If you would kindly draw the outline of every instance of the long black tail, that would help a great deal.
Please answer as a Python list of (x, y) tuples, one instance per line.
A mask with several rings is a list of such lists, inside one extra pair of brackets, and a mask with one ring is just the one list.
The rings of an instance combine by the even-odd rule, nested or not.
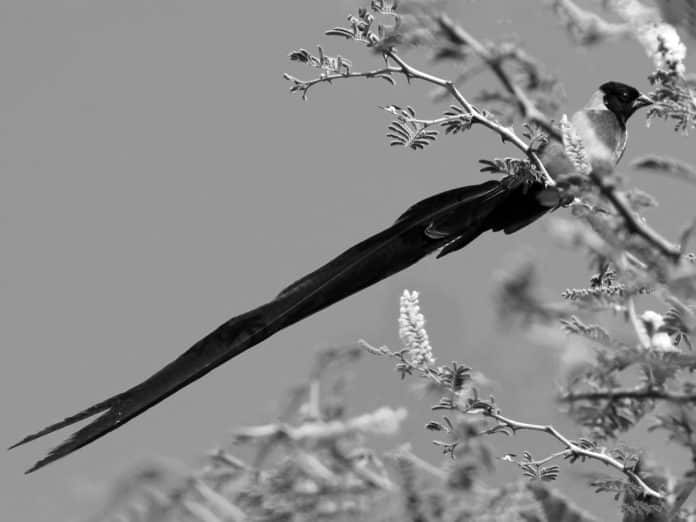
[(315, 271), (289, 286), (270, 302), (227, 321), (195, 344), (179, 357), (141, 383), (25, 438), (10, 448), (21, 445), (87, 418), (100, 414), (96, 419), (76, 432), (26, 472), (32, 472), (90, 443), (122, 425), (228, 360), (238, 355), (282, 329), (411, 265), (441, 247), (440, 256), (461, 248), (486, 230), (516, 231), (552, 208), (547, 204), (541, 204), (537, 196), (544, 187), (507, 178), (451, 190), (422, 201), (409, 208), (392, 226), (356, 245)]

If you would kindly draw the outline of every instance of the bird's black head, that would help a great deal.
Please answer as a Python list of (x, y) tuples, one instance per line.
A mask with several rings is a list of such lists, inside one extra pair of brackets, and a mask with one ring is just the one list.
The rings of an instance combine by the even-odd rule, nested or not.
[(634, 87), (618, 82), (611, 81), (601, 85), (599, 89), (603, 95), (604, 105), (613, 112), (622, 124), (625, 124), (628, 119), (634, 112), (640, 108), (655, 103), (650, 98), (643, 94)]

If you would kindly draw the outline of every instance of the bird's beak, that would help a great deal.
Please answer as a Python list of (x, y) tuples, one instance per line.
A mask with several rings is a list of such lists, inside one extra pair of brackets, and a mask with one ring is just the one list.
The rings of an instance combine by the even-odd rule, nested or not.
[(654, 104), (655, 102), (653, 99), (644, 94), (642, 94), (634, 101), (633, 105), (633, 109), (636, 110), (643, 107)]

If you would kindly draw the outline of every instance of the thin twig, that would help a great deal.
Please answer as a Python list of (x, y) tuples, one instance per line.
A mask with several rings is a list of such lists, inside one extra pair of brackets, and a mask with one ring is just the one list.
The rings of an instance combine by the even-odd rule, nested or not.
[(334, 80), (356, 78), (383, 78), (394, 73), (402, 73), (401, 68), (392, 66), (385, 66), (383, 68), (360, 72), (351, 72), (347, 71), (328, 74), (323, 74), (318, 77), (311, 80), (301, 80), (287, 73), (282, 75), (286, 80), (291, 81), (295, 84), (291, 91), (297, 90), (302, 92), (306, 99), (306, 93), (314, 86), (321, 83), (332, 83)]
[(557, 458), (563, 457), (564, 458), (572, 454), (572, 450), (567, 448), (566, 449), (556, 452), (544, 458), (535, 460), (529, 462), (527, 463), (536, 466), (540, 466), (549, 462)]
[(472, 121), (481, 124), (499, 134), (504, 141), (508, 141), (512, 143), (519, 149), (526, 154), (535, 165), (543, 176), (547, 186), (556, 186), (555, 182), (534, 150), (525, 143), (522, 139), (517, 136), (511, 128), (507, 128), (488, 118), (467, 100), (451, 80), (446, 80), (422, 71), (413, 67), (400, 58), (394, 50), (386, 51), (386, 55), (399, 65), (401, 69), (400, 72), (408, 78), (416, 78), (441, 87), (447, 90), (463, 107), (472, 118)]
[(505, 127), (486, 116), (467, 100), (451, 80), (446, 80), (420, 70), (410, 65), (397, 55), (394, 49), (384, 51), (385, 59), (390, 59), (399, 66), (395, 67), (388, 64), (384, 68), (363, 72), (337, 72), (329, 74), (323, 74), (313, 80), (300, 80), (288, 74), (284, 75), (285, 79), (293, 82), (292, 91), (300, 91), (304, 98), (310, 88), (320, 83), (330, 83), (335, 80), (353, 78), (391, 78), (391, 74), (402, 74), (409, 80), (418, 79), (443, 88), (458, 102), (472, 118), (472, 122), (480, 124), (492, 130), (501, 136), (502, 140), (510, 142), (529, 157), (542, 175), (547, 186), (556, 186), (555, 182), (548, 172), (538, 156), (530, 146), (517, 136), (512, 128)]
[(520, 111), (523, 117), (538, 124), (547, 134), (557, 140), (561, 142), (561, 134), (548, 118), (540, 111), (529, 97), (523, 88), (513, 81), (503, 67), (503, 57), (495, 55), (484, 45), (461, 27), (453, 22), (448, 16), (443, 14), (439, 16), (437, 20), (440, 26), (455, 43), (471, 48), (496, 76), (508, 92), (515, 97)]
[(422, 365), (416, 365), (410, 362), (406, 357), (408, 350), (402, 350), (395, 352), (389, 350), (386, 346), (376, 347), (373, 346), (363, 339), (359, 339), (358, 344), (369, 352), (376, 355), (385, 356), (395, 359), (407, 369), (407, 373), (410, 375), (415, 371), (425, 378), (429, 378), (441, 387), (443, 383), (439, 376), (438, 372), (428, 366)]
[[(661, 499), (665, 497), (662, 494), (649, 486), (632, 470), (627, 467), (620, 461), (603, 452), (594, 451), (584, 448), (567, 438), (551, 425), (539, 425), (517, 421), (503, 416), (498, 408), (489, 402), (477, 401), (467, 407), (461, 406), (454, 401), (446, 401), (450, 404), (446, 406), (437, 405), (436, 409), (447, 409), (454, 410), (467, 415), (481, 415), (496, 420), (499, 424), (483, 433), (495, 433), (497, 428), (507, 428), (514, 433), (518, 431), (531, 431), (542, 432), (550, 435), (562, 443), (565, 449), (542, 460), (541, 463), (564, 455), (582, 457), (601, 462), (620, 471), (637, 485), (645, 495)], [(438, 384), (442, 385), (442, 380), (438, 378), (436, 370), (420, 368), (412, 364), (398, 352), (392, 352), (387, 347), (376, 348), (363, 341), (363, 346), (373, 354), (397, 358), (402, 364), (419, 373), (422, 377), (429, 378)]]
[(662, 494), (652, 488), (647, 484), (632, 470), (628, 468), (620, 461), (603, 452), (598, 452), (583, 448), (570, 440), (560, 433), (557, 429), (550, 425), (540, 425), (521, 422), (508, 418), (499, 413), (499, 411), (486, 403), (480, 403), (482, 407), (466, 411), (466, 413), (479, 413), (498, 421), (501, 426), (509, 428), (514, 432), (521, 431), (533, 431), (546, 433), (555, 438), (565, 446), (567, 452), (572, 455), (594, 460), (601, 462), (620, 471), (639, 486), (645, 495), (661, 499), (664, 498)]
[(624, 194), (617, 190), (615, 186), (608, 177), (594, 171), (590, 173), (590, 178), (600, 191), (612, 204), (625, 221), (627, 229), (631, 232), (642, 237), (669, 259), (676, 263), (681, 258), (681, 252), (679, 248), (661, 236), (645, 223), (638, 220), (634, 213), (631, 211), (630, 206)]

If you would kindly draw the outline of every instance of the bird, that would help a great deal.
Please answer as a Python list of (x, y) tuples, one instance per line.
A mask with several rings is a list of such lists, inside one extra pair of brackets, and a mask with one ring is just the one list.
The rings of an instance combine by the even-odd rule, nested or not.
[[(400, 271), (433, 253), (439, 258), (461, 249), (486, 231), (514, 233), (559, 207), (563, 201), (561, 189), (529, 176), (508, 175), (499, 179), (448, 190), (419, 201), (406, 210), (392, 225), (348, 249), (322, 266), (283, 289), (275, 298), (245, 313), (231, 318), (197, 342), (177, 358), (140, 383), (24, 438), (9, 448), (17, 447), (83, 420), (97, 416), (91, 422), (74, 433), (25, 472), (31, 473), (79, 449), (118, 428), (217, 367), (287, 327)], [(592, 168), (606, 167), (606, 162), (616, 165), (625, 151), (627, 139), (626, 122), (635, 111), (652, 103), (650, 98), (629, 85), (611, 80), (602, 84), (583, 108), (572, 116), (571, 123), (583, 143)], [(550, 140), (539, 148), (539, 157), (552, 177), (575, 171), (560, 141)]]

